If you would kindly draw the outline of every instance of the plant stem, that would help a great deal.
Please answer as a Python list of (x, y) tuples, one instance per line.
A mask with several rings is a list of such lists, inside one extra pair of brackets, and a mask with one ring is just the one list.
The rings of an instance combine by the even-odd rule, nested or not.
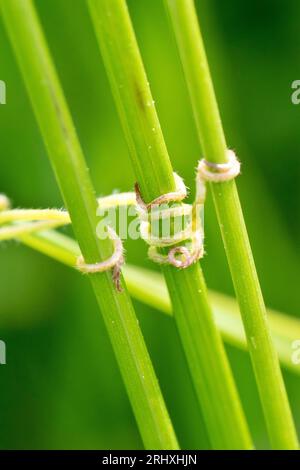
[(0, 241), (8, 240), (12, 238), (16, 238), (20, 235), (26, 233), (30, 233), (35, 232), (38, 230), (46, 230), (52, 228), (56, 228), (61, 225), (64, 225), (64, 222), (50, 221), (46, 221), (23, 223), (14, 224), (5, 226), (0, 228)]
[(76, 241), (68, 236), (54, 230), (47, 230), (20, 236), (18, 238), (22, 243), (43, 254), (70, 267), (75, 268), (78, 256), (80, 255), (80, 249)]
[[(63, 196), (70, 215), (74, 231), (78, 239), (81, 251), (87, 263), (94, 263), (109, 257), (112, 251), (112, 244), (110, 240), (98, 240), (96, 236), (97, 219), (96, 214), (97, 205), (93, 187), (80, 145), (73, 124), (42, 30), (31, 0), (3, 0), (1, 4), (6, 26), (19, 63), (36, 116)], [(123, 293), (117, 293), (110, 272), (89, 275), (106, 325), (145, 446), (150, 449), (177, 449), (178, 445), (159, 387), (130, 299), (123, 281), (124, 289)]]
[[(123, 271), (130, 295), (136, 299), (168, 315), (173, 315), (170, 297), (162, 275), (154, 271), (132, 265), (126, 264)], [(237, 302), (229, 296), (210, 290), (209, 294), (215, 319), (224, 341), (232, 346), (246, 351), (248, 349), (244, 330)], [(26, 245), (74, 269), (80, 250), (78, 244), (72, 238), (53, 230), (26, 234), (18, 238)], [(269, 308), (267, 312), (272, 335), (282, 366), (295, 374), (300, 375), (300, 368), (298, 363), (292, 361), (293, 343), (300, 338), (300, 320)]]
[(68, 212), (57, 209), (11, 209), (13, 210), (0, 211), (0, 225), (5, 224), (9, 222), (32, 221), (57, 221), (63, 224), (69, 224), (71, 221)]
[[(271, 443), (274, 449), (298, 449), (298, 442), (294, 424), (276, 352), (272, 342), (267, 321), (264, 302), (253, 258), (236, 186), (234, 181), (211, 184), (212, 193), (229, 265), (248, 341), (248, 345), (263, 408)], [(165, 0), (175, 34), (192, 104), (200, 142), (206, 159), (211, 162), (222, 163), (227, 161), (227, 146), (207, 61), (193, 0)]]
[[(129, 291), (131, 296), (144, 303), (168, 315), (173, 315), (171, 301), (168, 291), (161, 274), (147, 269), (127, 264), (124, 269), (124, 274)], [(232, 346), (245, 350), (248, 350), (243, 324), (240, 317), (239, 308), (237, 302), (232, 298), (224, 294), (209, 290), (209, 295), (215, 319), (224, 341)], [(299, 319), (268, 308), (267, 312), (272, 336), (282, 365), (293, 373), (300, 374), (300, 365), (292, 361), (293, 343), (300, 338), (300, 321)]]
[[(175, 185), (171, 165), (140, 54), (125, 1), (121, 0), (90, 0), (89, 5), (96, 32), (116, 103), (124, 129), (130, 151), (131, 158), (144, 199), (149, 202), (162, 194), (174, 191)], [(213, 448), (230, 449), (239, 449), (252, 448), (252, 444), (243, 412), (221, 339), (215, 324), (207, 298), (205, 282), (199, 264), (195, 264), (188, 269), (179, 271), (170, 266), (163, 269), (167, 282), (174, 310), (176, 322), (185, 352), (198, 399), (201, 406)]]

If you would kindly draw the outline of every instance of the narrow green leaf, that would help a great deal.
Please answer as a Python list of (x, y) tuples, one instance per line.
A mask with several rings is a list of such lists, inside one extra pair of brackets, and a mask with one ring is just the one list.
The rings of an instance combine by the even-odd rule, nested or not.
[[(123, 270), (130, 295), (136, 299), (168, 315), (173, 315), (170, 297), (163, 276), (157, 272), (136, 266), (126, 264)], [(300, 365), (297, 360), (293, 360), (293, 346), (300, 337), (300, 320), (277, 311), (268, 308), (267, 313), (273, 339), (282, 366), (294, 374), (300, 375)], [(248, 347), (243, 325), (241, 319), (238, 305), (235, 299), (223, 294), (210, 290), (209, 295), (217, 325), (225, 342), (240, 349), (247, 351)], [(77, 243), (69, 237), (53, 230), (23, 235), (20, 240), (26, 245), (70, 267), (74, 267), (80, 251)]]

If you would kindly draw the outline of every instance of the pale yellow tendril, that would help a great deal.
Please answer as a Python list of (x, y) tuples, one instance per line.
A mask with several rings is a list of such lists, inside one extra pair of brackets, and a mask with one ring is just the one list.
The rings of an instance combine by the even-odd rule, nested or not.
[[(35, 232), (56, 228), (60, 226), (70, 224), (71, 220), (68, 212), (64, 210), (54, 209), (9, 209), (10, 205), (9, 200), (5, 195), (0, 194), (0, 241), (16, 238), (20, 238), (24, 235)], [(93, 264), (86, 264), (82, 256), (78, 256), (77, 268), (82, 272), (90, 274), (112, 270), (113, 272), (113, 280), (118, 291), (121, 291), (120, 278), (120, 269), (124, 261), (122, 241), (112, 228), (108, 227), (108, 233), (114, 244), (114, 252), (110, 258), (101, 262)]]
[[(203, 159), (198, 163), (196, 178), (196, 196), (193, 204), (187, 204), (182, 202), (187, 196), (187, 190), (182, 178), (174, 172), (175, 191), (161, 195), (149, 203), (144, 203), (138, 183), (135, 187), (135, 192), (118, 193), (97, 199), (99, 208), (106, 209), (124, 206), (134, 206), (140, 219), (140, 235), (149, 246), (148, 253), (149, 258), (159, 264), (168, 264), (183, 270), (200, 259), (204, 255), (203, 243), (204, 237), (203, 222), (198, 214), (203, 211), (206, 194), (206, 182), (219, 183), (229, 181), (240, 174), (240, 163), (232, 150), (228, 150), (228, 161), (224, 163), (213, 163)], [(71, 223), (70, 217), (67, 211), (55, 209), (10, 209), (10, 201), (4, 194), (0, 194), (0, 227), (0, 241), (12, 238), (19, 238), (23, 235), (61, 226)], [(98, 273), (113, 270), (113, 279), (118, 290), (121, 290), (120, 281), (120, 272), (124, 259), (122, 241), (114, 230), (108, 226), (108, 234), (114, 245), (113, 255), (106, 260), (91, 264), (85, 263), (83, 256), (78, 257), (77, 268), (84, 273)], [(180, 217), (185, 222), (176, 230), (174, 222), (173, 227), (174, 234), (164, 235), (154, 235), (152, 230), (154, 222), (162, 223), (174, 221)]]
[[(140, 228), (141, 236), (149, 246), (148, 255), (151, 260), (159, 264), (168, 264), (181, 269), (185, 269), (200, 259), (203, 255), (203, 241), (204, 235), (203, 228), (197, 213), (199, 208), (196, 204), (192, 205), (183, 203), (174, 207), (167, 205), (176, 202), (180, 202), (187, 197), (186, 187), (181, 177), (174, 172), (174, 178), (176, 186), (176, 191), (164, 194), (147, 204), (143, 201), (139, 186), (135, 185), (137, 204), (137, 209), (141, 222)], [(184, 221), (180, 228), (172, 235), (164, 236), (153, 235), (152, 225), (153, 221), (167, 219), (170, 221), (176, 218), (181, 217)], [(166, 247), (171, 247), (165, 254), (162, 249)], [(200, 207), (203, 208), (203, 202)]]
[(110, 239), (112, 240), (114, 245), (114, 249), (113, 253), (110, 258), (103, 261), (91, 264), (86, 263), (82, 255), (77, 258), (77, 267), (81, 272), (89, 274), (98, 273), (102, 273), (111, 270), (113, 271), (113, 279), (115, 284), (118, 291), (121, 291), (120, 277), (120, 273), (121, 267), (124, 262), (123, 249), (123, 245), (121, 240), (114, 230), (108, 226), (107, 228)]

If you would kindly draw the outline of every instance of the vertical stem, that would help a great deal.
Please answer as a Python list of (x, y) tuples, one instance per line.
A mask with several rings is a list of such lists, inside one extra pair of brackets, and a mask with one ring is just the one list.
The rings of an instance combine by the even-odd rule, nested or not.
[[(235, 181), (211, 184), (212, 193), (229, 265), (247, 337), (249, 349), (271, 442), (274, 449), (298, 449), (298, 441), (276, 351), (271, 338), (267, 321), (265, 307), (242, 212)], [(193, 0), (165, 0), (174, 30), (189, 90), (199, 137), (206, 159), (212, 162), (221, 163), (227, 160), (227, 148), (223, 129), (207, 61), (204, 46), (199, 27)]]
[[(80, 248), (87, 263), (94, 263), (111, 255), (111, 240), (98, 240), (96, 236), (96, 200), (92, 184), (84, 158), (62, 90), (42, 31), (31, 0), (3, 0), (1, 6), (6, 26), (19, 63), (28, 92), (63, 196), (71, 217), (74, 231), (78, 239)], [(117, 293), (112, 282), (111, 272), (90, 275), (91, 282), (105, 321), (107, 328), (145, 446), (151, 449), (177, 449), (178, 445), (141, 332), (129, 297), (124, 284), (124, 293)]]
[[(89, 0), (90, 9), (100, 47), (127, 140), (133, 165), (144, 197), (149, 202), (159, 195), (175, 190), (172, 169), (156, 111), (125, 1), (121, 0)], [(164, 271), (171, 297), (178, 329), (185, 352), (198, 399), (201, 405), (211, 442), (214, 448), (225, 449), (243, 449), (253, 447), (227, 358), (208, 303), (206, 288), (200, 265), (196, 264), (185, 270), (179, 271), (172, 267), (165, 267)]]

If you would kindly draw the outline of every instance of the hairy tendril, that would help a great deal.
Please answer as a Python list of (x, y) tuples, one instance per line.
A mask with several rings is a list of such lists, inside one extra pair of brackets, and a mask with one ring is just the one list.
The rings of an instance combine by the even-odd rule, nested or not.
[[(220, 164), (212, 163), (202, 159), (198, 165), (196, 175), (196, 197), (192, 205), (181, 202), (187, 197), (187, 189), (182, 178), (174, 172), (176, 190), (159, 196), (148, 204), (143, 200), (139, 185), (136, 183), (134, 192), (112, 194), (97, 200), (100, 208), (104, 209), (115, 208), (123, 206), (134, 206), (140, 221), (140, 235), (149, 246), (148, 255), (153, 262), (160, 264), (168, 264), (180, 269), (185, 269), (200, 259), (204, 253), (203, 243), (204, 239), (203, 223), (199, 214), (203, 214), (206, 192), (206, 182), (223, 182), (235, 178), (240, 172), (240, 163), (232, 150), (228, 150), (228, 162)], [(11, 209), (10, 201), (4, 194), (0, 194), (0, 241), (20, 237), (25, 234), (59, 227), (72, 223), (67, 210), (53, 209)], [(118, 291), (121, 291), (120, 280), (121, 267), (124, 262), (124, 253), (122, 241), (113, 228), (108, 225), (107, 232), (109, 237), (112, 241), (114, 249), (112, 255), (106, 260), (91, 264), (86, 263), (82, 255), (78, 257), (76, 266), (81, 272), (91, 274), (112, 270), (114, 282)], [(173, 222), (173, 234), (153, 234), (153, 225), (164, 221)], [(179, 225), (176, 230), (176, 219), (183, 219)]]

